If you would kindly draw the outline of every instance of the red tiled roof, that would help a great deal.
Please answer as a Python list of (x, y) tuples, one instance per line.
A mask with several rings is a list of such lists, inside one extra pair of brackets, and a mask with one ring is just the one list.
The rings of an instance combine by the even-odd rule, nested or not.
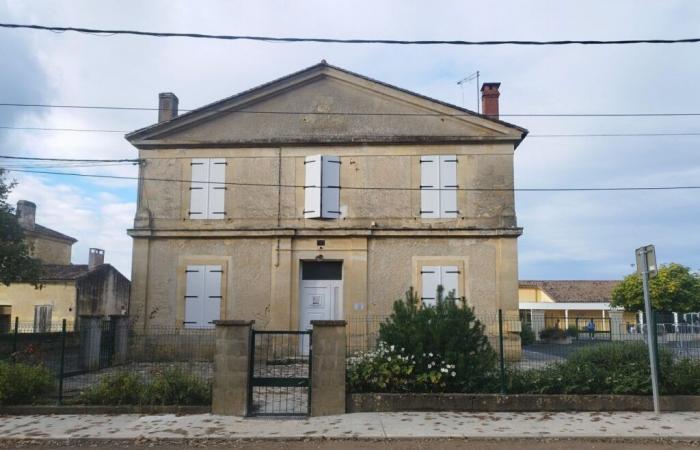
[(552, 298), (556, 302), (577, 303), (590, 302), (609, 303), (612, 299), (612, 290), (621, 282), (618, 280), (521, 280), (518, 285), (522, 288), (539, 288)]

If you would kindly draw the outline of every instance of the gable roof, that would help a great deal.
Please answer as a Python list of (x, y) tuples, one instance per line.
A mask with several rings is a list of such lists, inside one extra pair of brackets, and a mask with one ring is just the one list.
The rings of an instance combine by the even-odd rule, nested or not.
[(67, 265), (53, 264), (42, 264), (42, 274), (39, 281), (68, 281), (75, 280), (103, 271), (113, 270), (121, 277), (125, 279), (127, 278), (109, 263), (105, 263), (97, 266), (91, 270), (87, 264), (71, 264)]
[(22, 228), (27, 233), (47, 237), (55, 239), (67, 241), (71, 243), (77, 242), (77, 239), (54, 230), (49, 228), (35, 223), (33, 228)]
[[(453, 116), (460, 119), (478, 121), (482, 124), (491, 124), (494, 129), (509, 130), (505, 138), (515, 142), (516, 147), (524, 139), (528, 132), (526, 129), (452, 104), (435, 99), (329, 64), (324, 61), (320, 63), (282, 77), (179, 115), (169, 120), (133, 131), (125, 136), (132, 144), (140, 148), (147, 148), (148, 140), (156, 140), (164, 134), (185, 128), (230, 113), (247, 111), (244, 109), (257, 99), (300, 86), (318, 77), (342, 77), (371, 84), (378, 88), (388, 89), (398, 95), (407, 95), (433, 110), (437, 117)], [(375, 114), (375, 111), (334, 111), (329, 114), (364, 116)], [(306, 111), (273, 111), (268, 113), (294, 114), (298, 115), (313, 114)], [(262, 110), (255, 113), (266, 114)], [(325, 112), (312, 112), (316, 114)]]
[(608, 303), (612, 301), (612, 290), (621, 282), (617, 280), (521, 280), (518, 285), (522, 288), (538, 288), (545, 292), (554, 302), (579, 303)]

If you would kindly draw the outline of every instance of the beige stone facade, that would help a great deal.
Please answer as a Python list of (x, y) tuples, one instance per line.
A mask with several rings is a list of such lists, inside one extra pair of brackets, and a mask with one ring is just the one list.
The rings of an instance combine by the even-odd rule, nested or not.
[[(255, 320), (256, 327), (271, 329), (296, 329), (300, 326), (302, 267), (305, 261), (338, 261), (342, 263), (341, 307), (330, 320), (388, 314), (393, 302), (412, 286), (421, 292), (423, 266), (455, 267), (457, 291), (480, 313), (493, 314), (500, 308), (518, 314), (517, 237), (523, 232), (516, 224), (513, 189), (513, 153), (527, 132), (521, 128), (424, 97), (322, 63), (273, 82), (127, 135), (141, 157), (138, 209), (133, 230), (133, 259), (131, 312), (143, 326), (182, 326), (187, 324), (188, 268), (214, 267), (221, 274), (218, 289), (220, 320)], [(305, 219), (305, 164), (312, 155), (332, 155), (340, 158), (339, 217), (331, 219)], [(427, 155), (448, 155), (456, 159), (456, 217), (426, 219), (422, 212), (421, 159)], [(192, 162), (207, 157), (226, 165), (221, 219), (192, 219)]]

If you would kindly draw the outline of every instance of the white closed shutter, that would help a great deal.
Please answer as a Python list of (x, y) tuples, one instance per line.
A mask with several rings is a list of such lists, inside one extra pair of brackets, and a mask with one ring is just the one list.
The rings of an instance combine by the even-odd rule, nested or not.
[(339, 200), (340, 186), (340, 171), (341, 161), (338, 156), (322, 156), (321, 175), (322, 182), (321, 203), (321, 217), (326, 218), (340, 218), (340, 204)]
[(205, 268), (205, 297), (203, 305), (203, 320), (202, 327), (207, 328), (214, 327), (213, 321), (220, 319), (221, 304), (222, 296), (221, 290), (222, 266), (218, 265), (207, 265)]
[(191, 175), (190, 194), (189, 219), (206, 219), (208, 216), (208, 192), (209, 170), (209, 160), (205, 158), (196, 158), (191, 160)]
[(443, 298), (446, 298), (450, 292), (454, 291), (455, 298), (460, 298), (459, 285), (458, 287), (459, 279), (459, 268), (456, 266), (443, 266), (440, 268), (441, 276), (441, 283), (440, 283), (443, 287)]
[(424, 306), (434, 306), (436, 303), (436, 297), (437, 287), (440, 283), (440, 277), (441, 275), (439, 266), (421, 266), (421, 299)]
[(305, 170), (304, 193), (305, 197), (304, 208), (304, 218), (321, 218), (321, 205), (322, 159), (321, 155), (315, 155), (305, 157)]
[(439, 189), (440, 185), (439, 156), (435, 155), (433, 156), (421, 156), (420, 160), (421, 174), (420, 186), (421, 198), (421, 202), (420, 213), (422, 218), (440, 218), (440, 193)]
[(221, 158), (213, 158), (209, 160), (209, 173), (208, 196), (208, 213), (207, 217), (210, 219), (224, 219), (226, 214), (225, 209), (225, 195), (226, 191), (225, 178), (227, 163), (225, 159)]
[(458, 217), (457, 200), (457, 164), (458, 160), (456, 155), (443, 155), (439, 157), (440, 175), (440, 217), (445, 218), (454, 218)]
[(201, 327), (204, 320), (205, 277), (206, 270), (206, 266), (202, 265), (192, 265), (186, 267), (186, 282), (185, 305), (185, 315), (184, 324), (185, 328), (197, 328)]

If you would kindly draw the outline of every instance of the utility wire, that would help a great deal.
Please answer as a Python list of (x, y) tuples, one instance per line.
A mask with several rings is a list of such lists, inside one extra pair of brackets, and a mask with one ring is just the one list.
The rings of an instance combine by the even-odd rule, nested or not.
[(25, 157), (6, 155), (0, 155), (0, 159), (26, 160), (33, 161), (53, 161), (76, 162), (108, 162), (112, 163), (116, 162), (119, 163), (124, 162), (133, 163), (137, 163), (141, 161), (140, 159), (85, 159), (63, 158), (52, 158), (30, 157)]
[[(455, 188), (448, 190), (476, 192), (485, 191), (508, 192), (573, 192), (596, 191), (647, 191), (690, 190), (700, 189), (700, 185), (689, 185), (685, 186), (657, 186), (635, 187), (565, 188)], [(9, 171), (56, 175), (85, 177), (130, 180), (139, 180), (139, 177), (94, 174), (48, 171), (40, 171), (20, 169), (9, 169)], [(274, 183), (253, 183), (194, 181), (200, 184), (209, 184), (256, 187), (288, 188), (320, 187), (318, 186), (310, 186)], [(340, 186), (340, 190), (397, 191), (420, 191), (424, 189), (408, 187), (366, 187)], [(190, 184), (192, 180), (160, 178), (141, 178), (141, 180), (148, 181), (185, 183)]]
[[(272, 115), (309, 115), (332, 116), (368, 116), (373, 117), (377, 116), (420, 117), (475, 117), (483, 116), (475, 113), (402, 113), (372, 112), (348, 112), (290, 111), (272, 110), (266, 111), (252, 110), (208, 109), (207, 113), (225, 112), (247, 114)], [(700, 112), (649, 112), (647, 113), (523, 113), (499, 114), (499, 117), (667, 117), (700, 116)], [(1, 102), (0, 107), (25, 107), (71, 109), (106, 110), (141, 111), (158, 111), (160, 108), (149, 107), (114, 106), (106, 105), (79, 105)], [(179, 109), (180, 112), (191, 112), (195, 109)]]
[[(700, 136), (700, 132), (653, 132), (645, 133), (573, 133), (551, 134), (528, 134), (527, 138), (569, 138), (592, 137), (652, 137), (675, 136)], [(75, 132), (114, 133), (127, 133), (133, 130), (88, 129), (68, 128), (27, 127), (0, 126), (0, 130), (40, 131)], [(462, 136), (466, 138), (478, 138), (484, 136)]]
[(23, 24), (0, 23), (1, 28), (26, 29), (57, 32), (74, 32), (101, 35), (129, 35), (155, 37), (172, 37), (225, 40), (243, 40), (269, 42), (298, 43), (306, 42), (317, 43), (362, 44), (432, 45), (490, 46), (497, 45), (525, 45), (534, 46), (557, 45), (618, 45), (641, 44), (663, 44), (696, 43), (700, 42), (700, 38), (662, 39), (595, 40), (550, 40), (546, 41), (524, 40), (488, 40), (478, 41), (456, 40), (409, 40), (387, 39), (354, 39), (303, 37), (282, 37), (247, 35), (234, 35), (145, 31), (117, 29), (99, 29), (79, 27), (65, 27)]

